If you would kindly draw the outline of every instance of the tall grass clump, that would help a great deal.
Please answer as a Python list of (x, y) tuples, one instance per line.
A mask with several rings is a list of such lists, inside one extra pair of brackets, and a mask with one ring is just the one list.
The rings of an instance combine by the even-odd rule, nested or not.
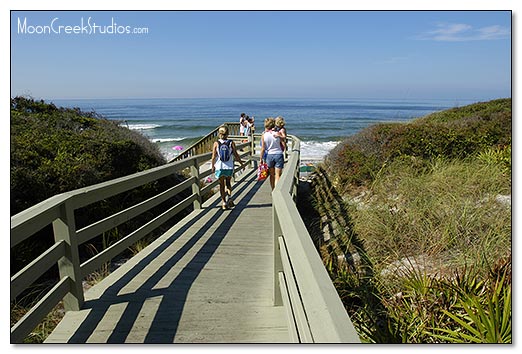
[(427, 172), (419, 174), (406, 157), (393, 162), (374, 183), (354, 215), (355, 231), (365, 242), (367, 251), (373, 259), (382, 260), (384, 264), (393, 258), (425, 254), (463, 264), (471, 262), (482, 262), (483, 254), (492, 259), (511, 251), (511, 207), (499, 201), (498, 196), (510, 195), (511, 191), (510, 179), (505, 175), (502, 166), (488, 164), (476, 159), (461, 161), (439, 159), (432, 162)]

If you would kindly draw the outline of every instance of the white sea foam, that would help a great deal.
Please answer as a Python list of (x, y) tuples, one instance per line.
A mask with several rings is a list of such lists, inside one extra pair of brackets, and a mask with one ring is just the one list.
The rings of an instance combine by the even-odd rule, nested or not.
[(161, 126), (162, 125), (154, 124), (129, 124), (128, 127), (129, 129), (134, 130), (145, 130), (154, 129)]
[(153, 142), (158, 143), (172, 142), (176, 142), (181, 141), (187, 139), (187, 137), (181, 137), (177, 138), (155, 138), (149, 139)]
[[(334, 148), (338, 145), (338, 141), (319, 142), (317, 141), (301, 141), (301, 161), (322, 161), (327, 154)], [(173, 142), (182, 140), (185, 138), (173, 138), (171, 139), (150, 139), (154, 142), (162, 143), (160, 146), (160, 150), (163, 155), (169, 160), (180, 154), (180, 151), (173, 150), (171, 145), (165, 144), (168, 142)]]
[(323, 160), (326, 155), (334, 148), (338, 145), (338, 141), (319, 142), (315, 141), (301, 141), (301, 160)]
[(182, 151), (180, 151), (169, 149), (160, 148), (160, 151), (161, 153), (165, 158), (168, 161), (172, 160), (174, 158), (179, 155)]
[(185, 148), (189, 145), (186, 141), (180, 142), (188, 138), (170, 138), (166, 139), (151, 139), (151, 141), (157, 144), (161, 153), (166, 159), (168, 162), (174, 158), (185, 150), (176, 150), (172, 148), (176, 145), (179, 145)]

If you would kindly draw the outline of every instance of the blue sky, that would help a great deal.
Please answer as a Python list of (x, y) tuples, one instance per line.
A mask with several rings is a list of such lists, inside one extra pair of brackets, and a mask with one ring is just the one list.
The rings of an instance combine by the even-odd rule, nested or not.
[[(45, 99), (72, 98), (226, 97), (299, 98), (399, 98), (488, 99), (511, 96), (511, 11), (199, 11), (149, 11), (137, 12), (125, 11), (41, 12), (12, 11), (11, 16), (11, 96), (24, 95)], [(66, 33), (76, 27), (88, 30), (88, 24), (96, 24), (98, 31), (146, 29), (144, 34)], [(37, 34), (51, 28), (59, 33)]]

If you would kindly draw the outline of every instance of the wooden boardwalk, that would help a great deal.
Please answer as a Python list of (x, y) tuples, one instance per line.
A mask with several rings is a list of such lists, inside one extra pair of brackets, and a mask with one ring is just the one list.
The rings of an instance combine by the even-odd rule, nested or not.
[(256, 182), (254, 170), (248, 170), (238, 180), (233, 188), (233, 198), (237, 205), (233, 210), (222, 211), (217, 196), (212, 197), (200, 210), (196, 210), (141, 252), (85, 293), (85, 303), (82, 311), (69, 311), (45, 343), (277, 343), (290, 341), (285, 309), (281, 306), (273, 306), (274, 258), (272, 226), (272, 208), (269, 182)]

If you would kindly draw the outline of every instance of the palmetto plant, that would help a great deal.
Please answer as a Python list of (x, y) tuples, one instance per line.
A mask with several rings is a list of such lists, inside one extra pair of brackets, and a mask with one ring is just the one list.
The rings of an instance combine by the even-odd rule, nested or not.
[(430, 275), (420, 270), (411, 269), (397, 280), (373, 278), (373, 287), (364, 286), (352, 276), (337, 278), (335, 283), (344, 301), (356, 302), (350, 310), (350, 315), (364, 342), (379, 343), (511, 343), (512, 337), (511, 332), (511, 261), (503, 259), (500, 273), (492, 271), (487, 276), (468, 266), (451, 276)]
[(512, 343), (512, 296), (510, 279), (507, 278), (507, 272), (505, 272), (489, 286), (487, 281), (480, 282), (482, 290), (479, 294), (472, 292), (460, 292), (457, 303), (453, 312), (444, 310), (444, 314), (456, 325), (451, 328), (433, 328), (433, 335), (438, 338), (445, 341), (455, 343)]

